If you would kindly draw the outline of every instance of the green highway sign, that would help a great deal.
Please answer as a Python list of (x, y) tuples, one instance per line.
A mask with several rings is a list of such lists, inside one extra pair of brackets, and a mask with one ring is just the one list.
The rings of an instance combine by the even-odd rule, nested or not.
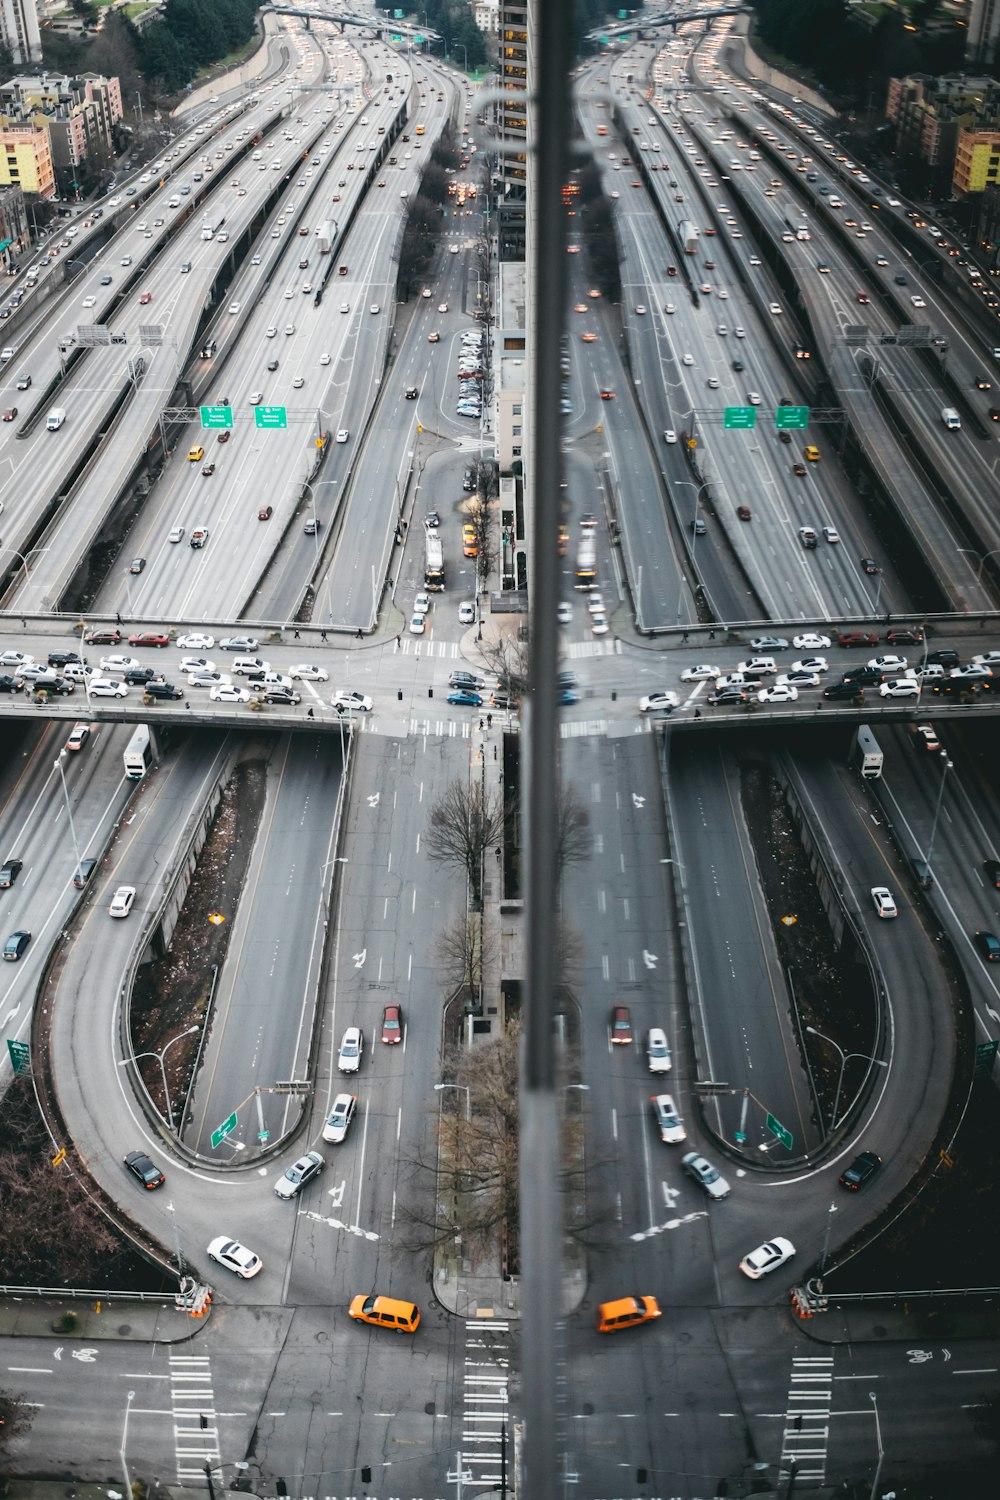
[(254, 409), (255, 425), (257, 429), (285, 429), (287, 425), (287, 412), (284, 406), (259, 406)]
[(756, 424), (756, 408), (752, 406), (744, 406), (742, 407), (726, 407), (723, 411), (723, 423), (724, 429), (753, 429)]
[[(995, 1040), (976, 1044), (976, 1058), (975, 1071), (977, 1076), (987, 1076), (991, 1073), (1000, 1043)], [(15, 1044), (8, 1042), (8, 1047), (26, 1044)]]
[(222, 428), (231, 429), (234, 425), (234, 418), (232, 408), (228, 406), (202, 406), (200, 409), (202, 426), (208, 428)]
[(13, 1072), (17, 1074), (27, 1072), (30, 1068), (30, 1052), (29, 1043), (8, 1039), (7, 1044)]
[(809, 406), (779, 406), (775, 412), (775, 427), (779, 429), (802, 429), (808, 425), (810, 410)]
[(777, 1139), (786, 1149), (791, 1150), (793, 1145), (793, 1135), (775, 1118), (770, 1113), (766, 1117), (766, 1126)]
[(237, 1115), (234, 1111), (223, 1123), (212, 1132), (211, 1139), (211, 1144), (213, 1148), (217, 1148), (235, 1129), (237, 1124)]

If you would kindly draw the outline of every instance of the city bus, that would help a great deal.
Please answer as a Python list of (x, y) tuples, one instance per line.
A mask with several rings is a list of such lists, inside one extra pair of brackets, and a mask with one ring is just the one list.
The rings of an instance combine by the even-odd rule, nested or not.
[(124, 768), (127, 779), (137, 780), (143, 778), (151, 763), (151, 744), (149, 727), (141, 724), (134, 732), (124, 753)]

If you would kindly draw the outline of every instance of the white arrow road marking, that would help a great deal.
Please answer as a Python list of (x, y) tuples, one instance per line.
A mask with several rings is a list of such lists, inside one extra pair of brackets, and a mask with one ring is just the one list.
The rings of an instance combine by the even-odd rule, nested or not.
[(633, 793), (632, 798), (633, 805), (638, 809), (643, 808), (646, 800), (644, 796)]
[(367, 797), (367, 801), (369, 806), (373, 808), (379, 804), (380, 796), (378, 792)]
[(353, 955), (354, 966), (359, 969), (363, 966), (366, 960), (367, 951), (366, 949)]
[(654, 970), (658, 961), (658, 956), (651, 953), (643, 949), (643, 961), (647, 969)]

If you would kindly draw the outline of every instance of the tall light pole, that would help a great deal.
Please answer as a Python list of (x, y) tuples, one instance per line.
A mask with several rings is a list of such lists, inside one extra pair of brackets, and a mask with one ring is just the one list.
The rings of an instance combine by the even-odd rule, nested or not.
[(942, 763), (942, 773), (938, 791), (933, 822), (926, 855), (926, 862), (930, 870), (932, 862), (933, 852), (942, 804), (947, 774), (954, 764), (945, 750), (941, 750), (940, 755)]
[(806, 1031), (819, 1037), (837, 1050), (841, 1058), (841, 1063), (830, 1126), (830, 1134), (836, 1127), (840, 1098), (847, 1061), (854, 1058), (861, 1058), (882, 1068), (888, 1068), (888, 1063), (869, 1055), (857, 1052), (845, 1053), (838, 1043), (812, 1026), (806, 1026)]
[(466, 1114), (467, 1122), (471, 1122), (471, 1094), (469, 1086), (460, 1085), (455, 1083), (446, 1082), (433, 1085), (436, 1092), (451, 1088), (464, 1091), (466, 1095)]
[(63, 762), (67, 752), (63, 748), (54, 764), (55, 768), (59, 772), (76, 862), (75, 878), (79, 878), (81, 865), (81, 858), (63, 766)]
[(978, 566), (976, 574), (977, 582), (981, 582), (985, 563), (990, 557), (1000, 554), (1000, 549), (993, 549), (985, 554), (981, 555), (972, 549), (962, 548), (957, 548), (957, 552), (972, 556), (978, 559)]
[(44, 553), (50, 550), (49, 548), (32, 549), (26, 554), (22, 554), (15, 549), (11, 548), (0, 548), (0, 555), (4, 555), (10, 553), (18, 558), (22, 565), (24, 571), (25, 583), (27, 584), (29, 580), (29, 574), (27, 564), (27, 558)]
[(877, 1451), (878, 1456), (876, 1470), (871, 1492), (871, 1500), (878, 1500), (879, 1485), (884, 1456), (884, 1451), (882, 1443), (876, 1392), (869, 1392), (869, 1398), (872, 1404), (875, 1420)]
[(175, 1129), (164, 1060), (166, 1052), (177, 1042), (199, 1031), (199, 1024), (194, 1024), (173, 1038), (160, 1051), (148, 1051), (130, 1055), (119, 1062), (117, 1066), (122, 1067), (146, 1057), (156, 1057), (159, 1062), (166, 1106), (168, 1129), (173, 1133)]
[(132, 1494), (131, 1483), (126, 1454), (127, 1432), (131, 1405), (135, 1397), (135, 1391), (130, 1389), (127, 1393), (126, 1407), (124, 1415), (120, 1448), (120, 1456), (124, 1480), (125, 1493), (126, 1497)]

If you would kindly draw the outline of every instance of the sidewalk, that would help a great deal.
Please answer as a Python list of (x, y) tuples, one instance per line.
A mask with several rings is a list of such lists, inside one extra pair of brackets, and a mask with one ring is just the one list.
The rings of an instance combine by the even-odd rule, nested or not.
[(876, 1301), (838, 1305), (834, 1299), (828, 1310), (802, 1320), (791, 1310), (792, 1321), (814, 1343), (830, 1345), (901, 1342), (914, 1349), (970, 1339), (1000, 1339), (1000, 1299), (991, 1303), (984, 1298), (971, 1297), (922, 1298), (914, 1302)]
[[(129, 1340), (151, 1343), (181, 1343), (193, 1338), (205, 1327), (210, 1311), (200, 1318), (175, 1309), (169, 1296), (158, 1301), (119, 1298), (109, 1301), (84, 1297), (57, 1299), (8, 1296), (0, 1298), (0, 1337), (48, 1337), (67, 1346), (75, 1358), (83, 1357), (81, 1345), (100, 1340)], [(68, 1314), (75, 1315), (75, 1326), (59, 1330), (59, 1319)]]

